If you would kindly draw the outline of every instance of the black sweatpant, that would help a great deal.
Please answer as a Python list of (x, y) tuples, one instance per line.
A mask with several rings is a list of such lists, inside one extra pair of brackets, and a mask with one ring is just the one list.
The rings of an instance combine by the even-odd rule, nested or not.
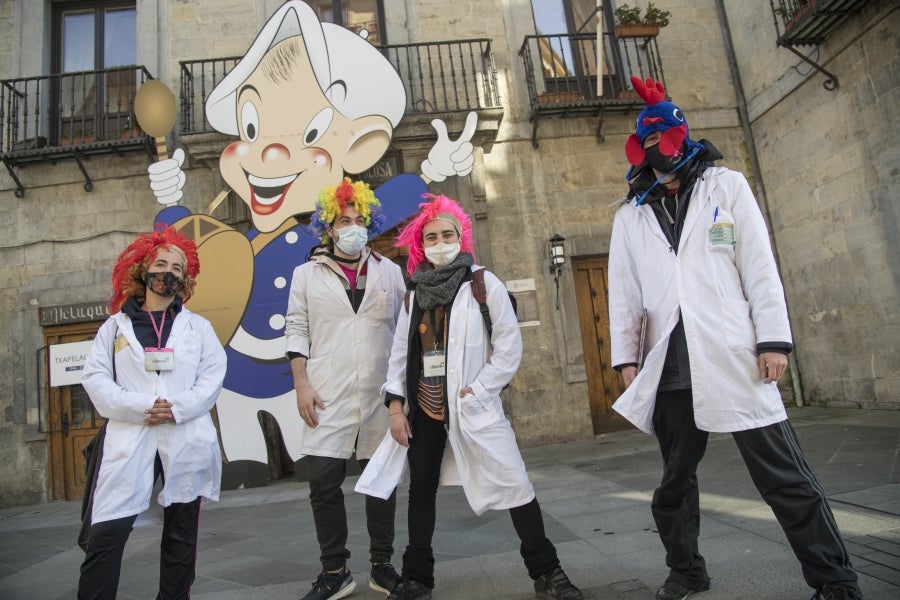
[[(346, 547), (348, 528), (344, 497), (341, 487), (346, 475), (346, 459), (316, 456), (308, 456), (310, 499), (321, 554), (320, 558), (324, 570), (333, 571), (343, 568), (351, 553)], [(396, 490), (385, 500), (367, 495), (365, 500), (367, 527), (370, 539), (370, 560), (374, 563), (385, 563), (391, 560), (395, 530)], [(364, 468), (369, 460), (360, 460), (359, 464)]]
[[(444, 449), (447, 442), (447, 433), (442, 423), (429, 417), (419, 409), (414, 414), (411, 425), (413, 435), (407, 456), (410, 470), (409, 504), (408, 517), (409, 542), (404, 553), (402, 572), (403, 576), (421, 583), (430, 588), (434, 588), (434, 557), (432, 543), (436, 520), (436, 498)], [(530, 577), (534, 580), (560, 565), (555, 547), (546, 537), (541, 510), (535, 497), (530, 503), (510, 509), (513, 525), (521, 542), (520, 550)]]
[[(187, 600), (190, 596), (190, 589), (195, 577), (197, 541), (199, 527), (200, 497), (190, 503), (174, 503), (164, 509), (164, 521), (160, 549), (160, 568), (158, 600)], [(92, 524), (85, 558), (82, 564), (77, 596), (79, 600), (112, 600), (116, 598), (124, 549), (137, 515)]]
[[(806, 461), (789, 421), (785, 420), (768, 426), (737, 432), (732, 434), (753, 481), (764, 500), (772, 509), (801, 565), (805, 580), (813, 589), (830, 582), (856, 587), (857, 576), (851, 564), (822, 487)], [(696, 470), (707, 446), (708, 433), (697, 428), (693, 416), (693, 398), (690, 390), (659, 391), (656, 400), (653, 422), (663, 459), (664, 471), (660, 486), (654, 492), (651, 508), (666, 554), (666, 562), (671, 570), (666, 582), (675, 582), (697, 590), (708, 580), (705, 562), (698, 549), (698, 538), (700, 529), (699, 492)]]

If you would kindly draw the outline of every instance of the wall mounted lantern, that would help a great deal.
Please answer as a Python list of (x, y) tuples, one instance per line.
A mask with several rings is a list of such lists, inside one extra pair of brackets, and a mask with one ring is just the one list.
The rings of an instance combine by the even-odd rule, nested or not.
[(558, 311), (560, 307), (559, 300), (559, 274), (566, 261), (564, 244), (565, 238), (556, 233), (549, 241), (550, 266), (550, 270), (554, 275), (554, 279), (556, 286), (556, 308)]

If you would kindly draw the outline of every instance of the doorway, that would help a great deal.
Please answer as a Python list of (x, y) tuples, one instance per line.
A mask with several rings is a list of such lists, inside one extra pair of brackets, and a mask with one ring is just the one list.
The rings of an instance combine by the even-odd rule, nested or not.
[[(82, 498), (85, 476), (85, 460), (81, 450), (88, 444), (105, 421), (96, 413), (87, 393), (80, 384), (50, 387), (49, 368), (45, 365), (45, 384), (47, 403), (47, 412), (46, 416), (49, 466), (51, 481), (50, 498), (55, 499), (76, 500)], [(50, 345), (93, 340), (101, 323), (90, 322), (44, 328), (46, 348)], [(44, 358), (49, 362), (49, 351)]]
[(573, 257), (572, 267), (588, 387), (588, 391), (594, 434), (623, 430), (633, 427), (628, 421), (612, 409), (612, 405), (624, 390), (624, 381), (611, 365), (610, 332), (608, 310), (608, 256)]

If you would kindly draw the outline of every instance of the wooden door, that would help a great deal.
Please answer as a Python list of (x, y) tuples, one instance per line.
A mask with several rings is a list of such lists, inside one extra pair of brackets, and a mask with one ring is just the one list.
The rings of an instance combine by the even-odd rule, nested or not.
[[(51, 479), (51, 493), (53, 499), (77, 500), (82, 497), (85, 474), (85, 460), (81, 451), (91, 440), (104, 421), (95, 411), (87, 393), (81, 385), (51, 387), (48, 374), (45, 383), (48, 398), (46, 415)], [(44, 329), (46, 345), (92, 340), (100, 323), (84, 323)]]
[(596, 257), (575, 257), (572, 261), (576, 298), (588, 385), (588, 390), (594, 433), (601, 433), (626, 429), (631, 427), (630, 423), (612, 409), (612, 405), (625, 388), (621, 376), (611, 367), (610, 332), (608, 310), (608, 257)]

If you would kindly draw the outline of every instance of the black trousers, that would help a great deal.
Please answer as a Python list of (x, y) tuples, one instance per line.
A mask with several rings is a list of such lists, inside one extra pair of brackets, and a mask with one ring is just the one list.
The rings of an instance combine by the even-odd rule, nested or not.
[[(420, 582), (430, 588), (434, 587), (434, 558), (432, 543), (436, 520), (436, 497), (439, 484), (441, 463), (447, 439), (447, 433), (442, 423), (430, 418), (421, 410), (415, 411), (411, 425), (413, 435), (407, 455), (410, 469), (409, 507), (408, 514), (409, 543), (404, 551), (402, 572), (403, 576)], [(530, 577), (534, 580), (560, 565), (555, 547), (546, 537), (540, 506), (536, 498), (527, 504), (510, 509), (513, 525), (521, 542), (520, 550)]]
[[(856, 587), (857, 579), (822, 487), (806, 460), (790, 423), (786, 420), (764, 427), (737, 432), (732, 434), (753, 481), (765, 502), (771, 507), (801, 565), (805, 580), (813, 589), (830, 582)], [(676, 582), (696, 590), (709, 579), (704, 560), (697, 547), (700, 525), (699, 491), (696, 471), (707, 445), (708, 433), (697, 428), (693, 416), (693, 399), (690, 389), (658, 392), (652, 421), (663, 458), (664, 472), (660, 486), (654, 492), (651, 508), (666, 554), (666, 564), (671, 570), (666, 582)]]
[[(196, 555), (200, 508), (200, 498), (188, 503), (174, 503), (164, 509), (164, 521), (161, 542), (159, 589), (157, 600), (187, 600), (190, 596), (190, 589), (195, 577)], [(77, 596), (79, 600), (112, 600), (116, 598), (124, 549), (137, 515), (92, 524), (85, 558), (82, 564)]]
[[(346, 547), (348, 528), (344, 497), (341, 487), (346, 475), (346, 459), (316, 456), (308, 456), (310, 499), (321, 554), (320, 559), (324, 570), (333, 571), (343, 568), (351, 553)], [(374, 563), (385, 563), (391, 560), (395, 530), (396, 490), (385, 500), (367, 495), (365, 501), (367, 526), (370, 539), (370, 560)], [(360, 460), (359, 464), (364, 468), (369, 460)]]

